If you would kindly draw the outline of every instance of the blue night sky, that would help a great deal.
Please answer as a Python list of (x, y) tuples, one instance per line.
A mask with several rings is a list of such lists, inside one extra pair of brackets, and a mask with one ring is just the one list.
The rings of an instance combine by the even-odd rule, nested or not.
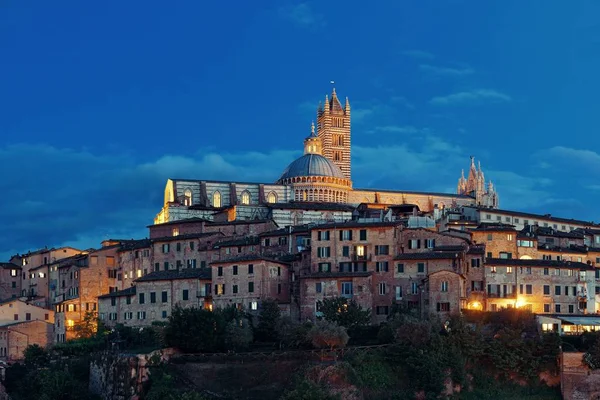
[(309, 132), (318, 102), (331, 90), (330, 80), (335, 80), (339, 96), (349, 96), (353, 111), (353, 178), (355, 187), (454, 192), (461, 168), (468, 169), (470, 154), (480, 160), (487, 178), (495, 182), (503, 208), (600, 221), (600, 212), (594, 201), (600, 192), (600, 73), (600, 1), (582, 1), (376, 1), (367, 8), (365, 1), (176, 2), (176, 6), (157, 1), (61, 2), (7, 0), (0, 4), (0, 216), (0, 258), (46, 246), (97, 247), (105, 237), (142, 238), (160, 207), (166, 178), (273, 181), (302, 150), (302, 140)]

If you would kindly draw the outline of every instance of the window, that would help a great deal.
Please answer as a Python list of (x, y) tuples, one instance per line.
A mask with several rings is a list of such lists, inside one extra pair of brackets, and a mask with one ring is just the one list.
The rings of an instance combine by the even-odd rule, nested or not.
[(408, 248), (411, 249), (416, 249), (420, 248), (420, 239), (412, 239), (408, 241)]
[(248, 274), (253, 274), (253, 264), (249, 264), (248, 267)]
[(150, 295), (150, 303), (152, 304), (156, 303), (156, 294), (155, 292), (151, 292)]
[(117, 298), (113, 297), (111, 299), (111, 306), (116, 306), (116, 299)]
[(318, 231), (318, 238), (316, 238), (320, 241), (326, 241), (330, 240), (330, 231)]
[(341, 292), (342, 296), (347, 296), (345, 297), (352, 296), (353, 292), (353, 287), (352, 282), (342, 282), (341, 285)]
[(441, 291), (444, 292), (448, 292), (448, 281), (442, 281), (441, 284)]
[(225, 293), (224, 284), (216, 284), (215, 287), (215, 294), (218, 295), (223, 295)]
[(437, 303), (437, 311), (440, 312), (449, 312), (450, 310), (450, 303), (448, 302), (444, 302), (440, 303)]
[(166, 310), (163, 310), (162, 313), (162, 317), (163, 319), (168, 317), (168, 314)]
[(239, 266), (235, 265), (232, 267), (233, 273), (233, 275), (238, 275), (238, 267)]
[(245, 190), (242, 194), (241, 199), (241, 204), (244, 205), (249, 205), (250, 203), (250, 198), (251, 200), (250, 194), (246, 191)]
[(561, 306), (560, 304), (556, 304), (555, 307), (555, 311), (556, 313), (560, 313), (561, 311)]
[(317, 256), (320, 258), (326, 258), (330, 257), (330, 247), (318, 247), (317, 250)]
[(257, 301), (254, 301), (250, 302), (250, 309), (254, 311), (257, 310), (258, 306), (258, 305)]
[(359, 232), (359, 239), (362, 241), (366, 241), (367, 239), (367, 230), (365, 229), (361, 229)]
[(196, 268), (197, 264), (196, 259), (188, 259), (187, 262), (187, 267), (190, 268)]
[(418, 294), (418, 284), (416, 282), (412, 282), (411, 285), (411, 294), (415, 295)]
[(570, 313), (574, 313), (574, 305), (569, 305), (568, 308), (568, 312)]
[(525, 284), (526, 294), (531, 295), (532, 293), (532, 286), (531, 284), (527, 284), (526, 286)]
[(176, 251), (179, 251), (177, 252), (181, 251), (181, 243), (179, 242), (177, 243), (176, 244)]
[(556, 276), (560, 276), (560, 269), (558, 268), (555, 269), (555, 274)]
[(404, 273), (404, 264), (400, 263), (398, 264), (397, 265), (397, 273)]
[(169, 253), (170, 247), (171, 246), (167, 243), (168, 244), (163, 244), (162, 247), (162, 253)]
[(389, 245), (376, 245), (375, 248), (375, 255), (388, 255), (389, 253)]
[(509, 274), (513, 273), (513, 267), (509, 266), (508, 268), (507, 266), (506, 273)]
[(531, 240), (518, 240), (517, 243), (518, 246), (523, 247), (530, 247), (528, 248), (534, 247), (534, 242)]
[(550, 304), (544, 304), (543, 309), (544, 309), (544, 313), (550, 313)]
[(223, 276), (223, 267), (217, 267), (217, 273), (218, 271), (217, 275), (219, 276)]
[(254, 282), (248, 282), (248, 291), (249, 293), (253, 293), (254, 291)]
[(18, 321), (19, 317), (18, 314), (14, 314), (14, 320), (17, 321)]
[(277, 293), (280, 294), (282, 293), (282, 285), (283, 284), (279, 283), (277, 289)]
[(395, 291), (395, 299), (398, 300), (402, 300), (402, 287), (400, 286), (396, 286)]
[(315, 285), (315, 289), (316, 293), (322, 293), (322, 284), (321, 282), (317, 282)]
[(386, 261), (382, 262), (376, 262), (376, 271), (379, 272), (387, 272), (388, 270), (388, 262)]
[(350, 247), (348, 246), (343, 246), (342, 249), (342, 256), (345, 257), (349, 257), (350, 255)]
[(488, 241), (492, 241), (493, 239), (493, 234), (489, 233), (487, 235), (487, 239)]
[(471, 262), (471, 267), (475, 267), (476, 268), (480, 267), (480, 261), (482, 260), (478, 259), (472, 259)]
[(376, 314), (379, 315), (388, 315), (389, 313), (389, 306), (377, 306), (376, 309)]
[(18, 273), (19, 272), (15, 269), (12, 269), (11, 271), (11, 275), (12, 277), (16, 277)]
[(425, 273), (425, 264), (423, 263), (418, 263), (417, 266), (417, 272), (420, 273)]
[(137, 315), (137, 319), (139, 320), (143, 320), (146, 319), (146, 312), (144, 311), (138, 311)]
[[(564, 295), (567, 296), (569, 295), (569, 286), (565, 286), (564, 289)], [(575, 293), (572, 294), (575, 295)]]
[(144, 304), (145, 302), (145, 294), (143, 293), (139, 293), (139, 304)]
[[(189, 300), (189, 291), (188, 289), (184, 289), (183, 291), (182, 289), (182, 300), (185, 301)], [(166, 292), (165, 293), (166, 295)]]
[(267, 202), (273, 204), (273, 203), (277, 203), (277, 196), (274, 192), (270, 192), (267, 197)]
[(425, 247), (428, 248), (434, 248), (435, 246), (435, 239), (426, 239), (425, 242)]
[(502, 259), (512, 259), (512, 253), (508, 252), (500, 252), (499, 254), (499, 258)]
[(510, 217), (506, 216), (508, 217), (505, 217), (505, 221), (508, 222), (512, 221), (511, 220)]
[(31, 313), (26, 313), (26, 319), (27, 321), (31, 320)]
[(331, 264), (329, 263), (319, 263), (318, 266), (318, 271), (321, 272), (330, 272), (331, 270)]
[(561, 286), (555, 286), (555, 295), (561, 295)]
[(281, 267), (277, 267), (277, 275), (280, 276), (281, 276)]
[(365, 255), (365, 246), (361, 245), (357, 246), (356, 245), (354, 249), (355, 251), (355, 255), (358, 257), (364, 257)]
[(513, 234), (507, 234), (507, 239), (508, 241), (512, 241), (513, 239)]
[(221, 195), (219, 191), (215, 191), (213, 194), (213, 207), (221, 207)]
[(232, 293), (235, 294), (239, 293), (238, 292), (238, 285), (233, 285), (232, 289)]
[(549, 268), (544, 268), (543, 271), (543, 275), (549, 275)]
[(386, 284), (384, 282), (380, 282), (378, 286), (379, 290), (379, 294), (381, 295), (385, 295), (386, 293)]
[(543, 294), (546, 295), (550, 295), (550, 285), (544, 285), (543, 288)]
[(341, 241), (347, 241), (352, 240), (352, 230), (340, 230), (339, 235)]

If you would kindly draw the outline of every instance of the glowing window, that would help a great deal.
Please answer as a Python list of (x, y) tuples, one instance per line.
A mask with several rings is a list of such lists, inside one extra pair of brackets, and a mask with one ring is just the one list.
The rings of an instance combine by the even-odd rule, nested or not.
[(276, 203), (277, 201), (277, 196), (274, 192), (270, 192), (267, 197), (267, 202), (270, 203)]
[(193, 205), (192, 204), (192, 192), (190, 189), (186, 189), (184, 193), (185, 198), (184, 199), (184, 205), (189, 206)]
[(219, 191), (217, 191), (213, 193), (213, 206), (216, 207), (221, 207), (221, 195)]
[(246, 191), (242, 193), (241, 199), (241, 203), (244, 205), (249, 205), (250, 203), (250, 194)]

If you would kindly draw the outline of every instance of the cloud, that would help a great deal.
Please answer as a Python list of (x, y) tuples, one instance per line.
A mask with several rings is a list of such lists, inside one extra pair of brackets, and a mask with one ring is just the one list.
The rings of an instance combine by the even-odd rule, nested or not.
[(470, 75), (476, 72), (472, 68), (466, 67), (468, 68), (456, 68), (442, 67), (425, 64), (419, 65), (419, 69), (424, 72), (429, 74), (438, 76), (459, 77)]
[(415, 127), (411, 125), (404, 126), (398, 125), (385, 125), (383, 126), (377, 126), (374, 128), (365, 132), (368, 134), (387, 133), (398, 134), (417, 135), (415, 134), (427, 133), (428, 131), (426, 128), (422, 129)]
[(393, 104), (401, 106), (411, 110), (415, 110), (415, 106), (405, 97), (401, 96), (393, 96), (389, 99)]
[(315, 12), (312, 7), (308, 2), (304, 2), (294, 5), (290, 5), (279, 8), (279, 15), (283, 18), (294, 23), (299, 26), (310, 29), (316, 29), (324, 27), (326, 24), (324, 17), (320, 14)]
[(414, 50), (407, 50), (402, 52), (402, 54), (408, 57), (424, 60), (432, 60), (436, 57), (431, 53), (426, 51), (418, 50), (412, 49)]
[(512, 98), (508, 95), (494, 90), (486, 89), (477, 89), (475, 90), (455, 93), (445, 96), (434, 97), (429, 101), (433, 105), (441, 106), (460, 105), (471, 105), (485, 103), (499, 103), (512, 101)]

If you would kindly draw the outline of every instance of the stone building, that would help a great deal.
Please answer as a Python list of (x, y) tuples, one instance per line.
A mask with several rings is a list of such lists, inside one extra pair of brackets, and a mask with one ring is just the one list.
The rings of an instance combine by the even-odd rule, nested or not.
[[(498, 197), (490, 182), (486, 188), (482, 170), (477, 170), (460, 186), (458, 194), (366, 189), (354, 189), (351, 174), (351, 111), (348, 99), (342, 107), (334, 89), (330, 99), (326, 96), (325, 103), (318, 107), (316, 132), (313, 123), (310, 135), (304, 140), (304, 155), (290, 163), (275, 183), (235, 182), (186, 179), (169, 179), (166, 183), (163, 206), (155, 219), (155, 224), (162, 224), (184, 219), (197, 218), (215, 220), (224, 216), (229, 220), (250, 220), (271, 218), (281, 227), (292, 225), (337, 221), (342, 222), (351, 218), (351, 214), (346, 216), (343, 210), (332, 210), (324, 204), (330, 203), (355, 207), (362, 203), (401, 205), (408, 204), (417, 206), (419, 210), (433, 214), (434, 208), (443, 209), (447, 207), (476, 206), (497, 207)], [(310, 212), (296, 213), (297, 208), (285, 206), (296, 203), (312, 203)]]
[(205, 232), (203, 233), (191, 233), (180, 235), (162, 237), (152, 239), (152, 262), (154, 271), (165, 270), (178, 270), (186, 268), (207, 268), (210, 262), (213, 260), (215, 252), (212, 247), (221, 240), (223, 240), (223, 234), (219, 232)]
[(290, 263), (250, 254), (249, 255), (212, 262), (211, 266), (212, 270), (213, 300), (214, 307), (223, 308), (230, 305), (244, 308), (250, 312), (256, 312), (260, 309), (261, 301), (268, 299), (277, 300), (283, 310), (289, 313), (290, 297)]
[(0, 265), (0, 300), (5, 300), (19, 297), (21, 295), (22, 277), (22, 270), (21, 266), (10, 262), (2, 262)]
[(20, 361), (24, 359), (24, 350), (30, 345), (36, 344), (44, 348), (52, 344), (53, 332), (53, 325), (48, 322), (40, 320), (32, 320), (30, 321), (22, 321), (4, 324), (0, 324), (0, 360), (9, 362)]
[(153, 321), (166, 321), (175, 306), (184, 307), (195, 307), (212, 309), (211, 290), (211, 272), (210, 268), (200, 269), (189, 268), (178, 270), (169, 270), (152, 272), (136, 280), (135, 285), (126, 289), (106, 294), (98, 297), (98, 316), (109, 327), (118, 324), (129, 326), (141, 327), (151, 325)]
[(10, 300), (0, 303), (0, 324), (17, 322), (38, 320), (50, 323), (54, 323), (54, 311), (31, 304), (19, 299), (10, 299)]

